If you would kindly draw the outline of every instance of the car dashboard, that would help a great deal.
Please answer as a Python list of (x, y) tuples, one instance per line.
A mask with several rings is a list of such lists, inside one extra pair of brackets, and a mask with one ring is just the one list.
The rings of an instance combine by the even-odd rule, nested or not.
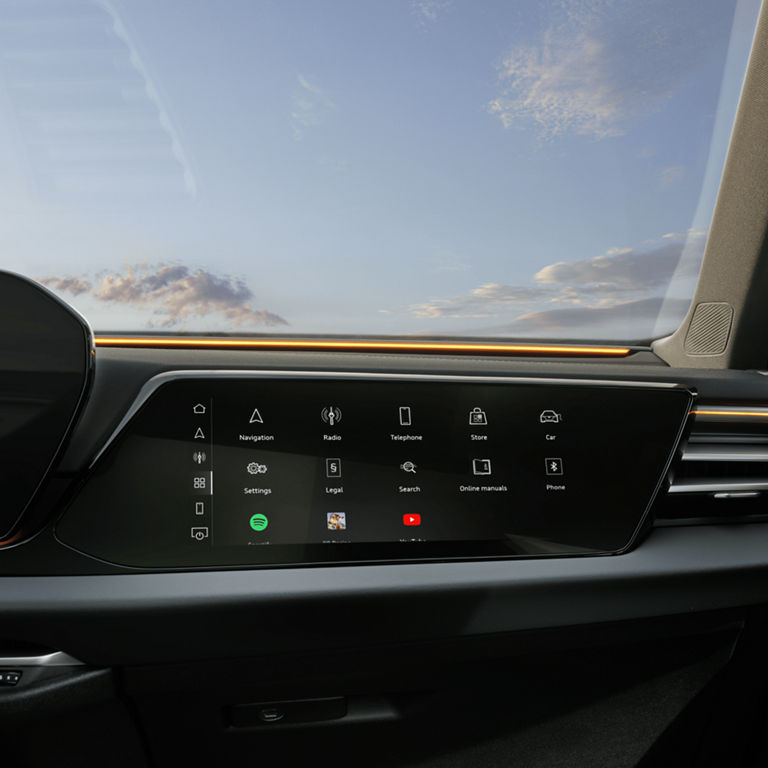
[[(768, 532), (763, 495), (768, 486), (767, 382), (762, 372), (673, 369), (640, 346), (607, 358), (598, 352), (469, 351), (414, 345), (408, 351), (287, 344), (282, 348), (196, 346), (184, 339), (94, 341), (86, 324), (76, 321), (66, 361), (51, 356), (36, 376), (24, 356), (36, 347), (34, 336), (20, 344), (18, 321), (4, 373), (2, 450), (19, 466), (5, 477), (8, 496), (0, 554), (0, 711), (25, 734), (55, 716), (64, 738), (99, 762), (106, 746), (81, 732), (83, 718), (129, 745), (117, 765), (227, 764), (256, 748), (297, 760), (345, 735), (339, 763), (358, 764), (374, 729), (392, 734), (371, 765), (423, 759), (416, 742), (434, 757), (445, 724), (463, 717), (459, 748), (477, 760), (502, 729), (496, 716), (513, 705), (523, 741), (548, 718), (683, 668), (693, 675), (683, 703), (663, 716), (637, 750), (648, 750), (684, 706), (726, 667), (747, 625), (762, 638), (761, 604), (768, 600)], [(55, 758), (42, 743), (20, 740), (18, 754), (41, 765)], [(629, 704), (620, 724), (630, 734), (635, 710)], [(432, 735), (414, 741), (413, 728)]]

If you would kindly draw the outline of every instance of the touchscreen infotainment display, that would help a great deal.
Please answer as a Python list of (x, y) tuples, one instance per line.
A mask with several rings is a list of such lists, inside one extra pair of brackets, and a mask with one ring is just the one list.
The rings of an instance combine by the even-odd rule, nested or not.
[(546, 381), (376, 377), (244, 375), (234, 378), (193, 376), (160, 382), (104, 452), (56, 530), (60, 539), (76, 549), (118, 563), (147, 567), (278, 564), (320, 562), (613, 553), (629, 547), (665, 471), (690, 403), (690, 393), (679, 387)]

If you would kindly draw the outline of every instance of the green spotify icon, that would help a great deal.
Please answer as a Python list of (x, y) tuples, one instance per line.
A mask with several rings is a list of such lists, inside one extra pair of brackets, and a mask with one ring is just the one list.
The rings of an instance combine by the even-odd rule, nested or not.
[(262, 531), (266, 529), (268, 525), (268, 518), (263, 514), (259, 513), (253, 515), (250, 519), (250, 525), (253, 530), (258, 531)]

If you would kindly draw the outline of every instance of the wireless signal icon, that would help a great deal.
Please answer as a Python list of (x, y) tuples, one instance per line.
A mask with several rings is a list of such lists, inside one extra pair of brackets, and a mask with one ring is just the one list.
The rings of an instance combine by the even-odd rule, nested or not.
[(321, 413), (321, 417), (324, 422), (330, 426), (336, 426), (342, 419), (342, 411), (336, 406), (327, 406), (322, 409)]

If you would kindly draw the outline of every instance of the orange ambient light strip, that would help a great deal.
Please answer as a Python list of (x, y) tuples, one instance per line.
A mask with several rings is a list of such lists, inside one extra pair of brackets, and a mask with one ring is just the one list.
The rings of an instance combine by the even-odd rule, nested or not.
[(11, 537), (7, 539), (0, 542), (0, 548), (11, 544), (20, 539), (23, 531), (19, 530)]
[(759, 418), (768, 418), (768, 411), (725, 410), (707, 409), (698, 409), (690, 411), (690, 415), (713, 416), (721, 416), (744, 417), (750, 418), (754, 417)]
[(96, 346), (108, 347), (183, 348), (244, 349), (288, 349), (299, 350), (420, 352), (447, 353), (463, 352), (523, 355), (530, 354), (561, 356), (585, 356), (626, 357), (632, 350), (626, 347), (583, 346), (486, 343), (368, 341), (364, 340), (262, 339), (238, 339), (220, 338), (99, 336), (95, 338)]

